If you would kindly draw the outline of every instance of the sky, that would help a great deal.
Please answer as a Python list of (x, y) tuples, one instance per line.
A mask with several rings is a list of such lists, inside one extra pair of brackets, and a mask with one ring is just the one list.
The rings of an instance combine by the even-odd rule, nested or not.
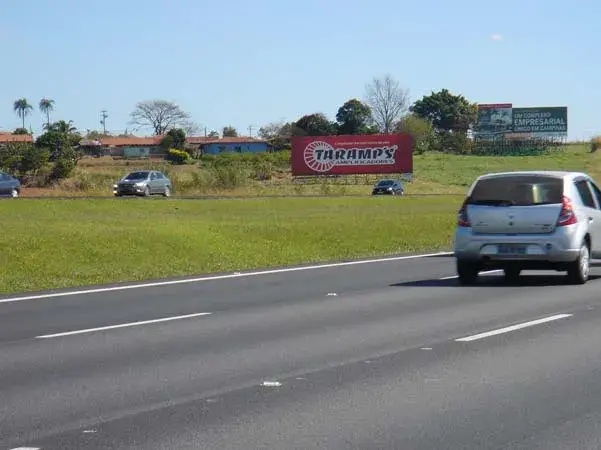
[[(478, 103), (513, 103), (514, 107), (541, 106), (568, 106), (569, 139), (587, 139), (601, 132), (600, 110), (601, 100), (600, 26), (601, 2), (593, 0), (505, 0), (497, 3), (478, 0), (369, 0), (219, 0), (2, 0), (0, 19), (0, 130), (11, 131), (22, 123), (12, 109), (13, 101), (24, 96), (35, 106), (43, 96), (56, 100), (52, 119), (73, 120), (78, 130), (100, 129), (101, 110), (108, 111), (107, 129), (115, 133), (130, 129), (129, 116), (138, 101), (157, 99), (175, 101), (203, 128), (220, 130), (229, 124), (246, 136), (269, 122), (294, 121), (303, 115), (321, 111), (333, 120), (337, 110), (349, 98), (364, 99), (365, 85), (375, 77), (390, 74), (407, 89), (413, 101), (444, 88)], [(25, 124), (39, 134), (43, 119), (37, 108)]]

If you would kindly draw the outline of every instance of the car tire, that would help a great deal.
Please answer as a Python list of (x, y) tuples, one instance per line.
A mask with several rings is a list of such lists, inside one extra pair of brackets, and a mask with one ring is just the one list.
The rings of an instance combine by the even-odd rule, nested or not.
[(15, 188), (16, 189), (12, 189), (11, 193), (11, 197), (14, 198), (18, 198), (19, 196), (19, 190)]
[(170, 197), (171, 195), (171, 190), (169, 186), (166, 186), (164, 190), (163, 196), (166, 197)]
[(143, 196), (146, 197), (150, 196), (150, 190), (148, 186), (145, 186), (143, 193)]
[(508, 267), (504, 268), (504, 274), (506, 281), (513, 283), (517, 282), (519, 280), (521, 272), (521, 268), (517, 267)]
[(459, 284), (463, 286), (473, 285), (477, 282), (479, 270), (479, 265), (475, 263), (468, 262), (457, 260), (456, 263), (456, 269), (458, 277)]
[(567, 280), (569, 284), (584, 284), (588, 281), (590, 270), (590, 249), (588, 244), (584, 242), (581, 247), (578, 258), (569, 265), (567, 272)]

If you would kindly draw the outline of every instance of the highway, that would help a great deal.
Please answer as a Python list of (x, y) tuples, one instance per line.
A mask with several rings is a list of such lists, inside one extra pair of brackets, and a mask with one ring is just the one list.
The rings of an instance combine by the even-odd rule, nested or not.
[(449, 255), (411, 256), (357, 262), (153, 282), (146, 285), (119, 284), (46, 293), (0, 296), (0, 449), (80, 450), (255, 449), (601, 449), (601, 265), (593, 266), (590, 281), (584, 286), (564, 286), (562, 274), (527, 272), (519, 284), (507, 285), (500, 272), (483, 274), (477, 287), (459, 287), (455, 281), (453, 260)]

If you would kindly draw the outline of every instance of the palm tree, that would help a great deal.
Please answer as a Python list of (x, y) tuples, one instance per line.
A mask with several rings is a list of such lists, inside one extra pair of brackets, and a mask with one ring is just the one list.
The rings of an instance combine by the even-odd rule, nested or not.
[(43, 98), (39, 103), (39, 108), (42, 113), (46, 115), (47, 121), (47, 125), (51, 124), (50, 123), (50, 112), (52, 112), (54, 108), (54, 100), (45, 98)]
[(58, 121), (52, 124), (47, 124), (45, 128), (48, 131), (53, 131), (61, 133), (68, 134), (73, 133), (77, 131), (76, 127), (73, 126), (73, 122), (71, 119), (67, 122), (63, 120)]
[(15, 101), (13, 105), (13, 109), (16, 114), (22, 119), (22, 128), (25, 128), (25, 118), (32, 112), (33, 108), (28, 102), (26, 98), (22, 98)]

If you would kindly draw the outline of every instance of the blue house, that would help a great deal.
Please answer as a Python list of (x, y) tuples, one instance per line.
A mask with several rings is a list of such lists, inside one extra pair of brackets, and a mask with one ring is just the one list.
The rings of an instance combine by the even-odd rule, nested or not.
[(227, 137), (205, 142), (200, 145), (203, 154), (235, 153), (252, 153), (267, 152), (270, 148), (268, 141), (249, 137)]

